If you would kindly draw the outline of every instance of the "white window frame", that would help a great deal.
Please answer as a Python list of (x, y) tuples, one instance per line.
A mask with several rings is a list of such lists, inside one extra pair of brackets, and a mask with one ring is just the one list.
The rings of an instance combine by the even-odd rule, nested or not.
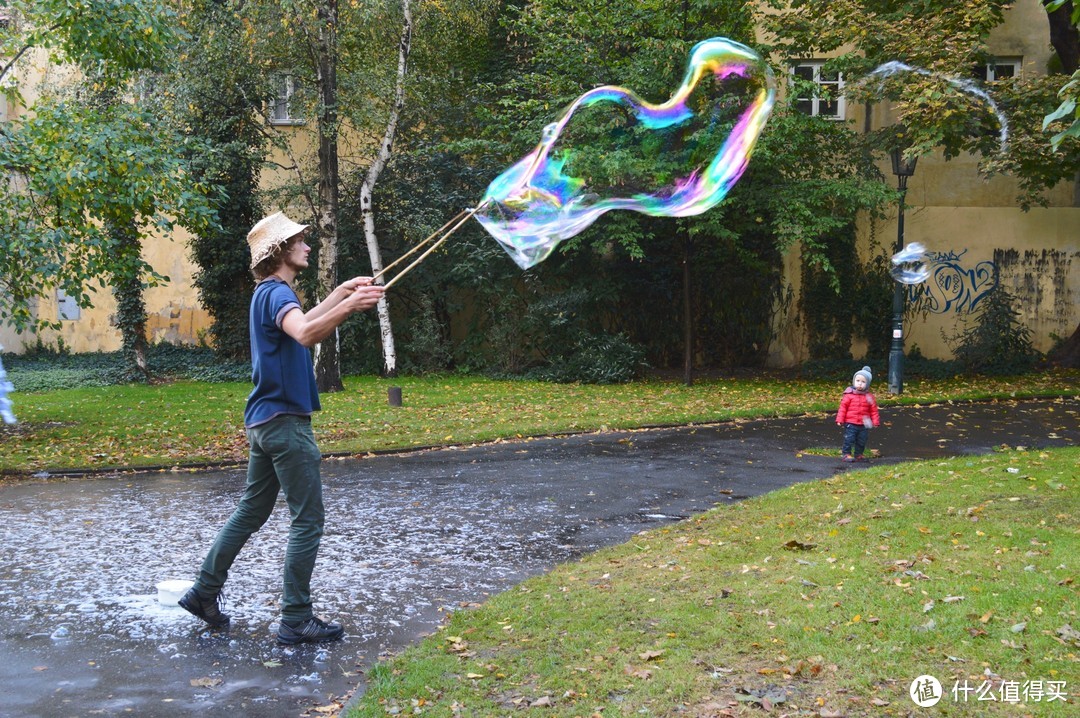
[[(981, 81), (992, 82), (1009, 77), (1021, 78), (1023, 62), (1021, 57), (996, 57), (978, 69), (983, 74), (976, 77)], [(999, 67), (1008, 67), (1012, 68), (1012, 75), (1006, 75), (1002, 78), (997, 77)]]
[(300, 125), (306, 121), (300, 117), (294, 117), (291, 103), (296, 91), (296, 81), (293, 75), (287, 74), (278, 77), (276, 81), (275, 95), (270, 102), (269, 112), (270, 124), (275, 125)]
[[(790, 70), (793, 86), (796, 75), (796, 70), (800, 68), (812, 68), (812, 82), (820, 88), (828, 88), (831, 99), (823, 100), (818, 94), (811, 98), (801, 97), (795, 97), (795, 103), (810, 101), (810, 115), (831, 120), (841, 121), (846, 119), (846, 99), (842, 92), (845, 85), (843, 74), (837, 71), (835, 79), (822, 80), (821, 71), (825, 60), (792, 60)], [(824, 102), (836, 102), (837, 110), (836, 114), (822, 114), (821, 107)]]

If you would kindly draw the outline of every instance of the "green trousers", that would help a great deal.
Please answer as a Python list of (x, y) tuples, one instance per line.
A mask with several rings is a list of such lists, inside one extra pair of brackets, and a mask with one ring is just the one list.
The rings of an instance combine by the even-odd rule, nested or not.
[(272, 513), (279, 491), (283, 492), (291, 517), (283, 575), (282, 620), (292, 623), (305, 621), (313, 616), (310, 582), (323, 531), (324, 515), (320, 469), (321, 454), (315, 442), (309, 417), (282, 415), (266, 423), (247, 430), (250, 447), (246, 489), (238, 505), (219, 533), (204, 561), (195, 586), (203, 594), (216, 595), (224, 585), (233, 562), (251, 535), (260, 529)]

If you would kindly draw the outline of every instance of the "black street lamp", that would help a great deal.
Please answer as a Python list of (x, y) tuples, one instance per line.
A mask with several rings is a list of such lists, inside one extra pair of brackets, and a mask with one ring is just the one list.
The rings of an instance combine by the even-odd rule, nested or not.
[[(888, 393), (899, 395), (903, 392), (903, 319), (905, 287), (901, 282), (894, 280), (892, 335), (888, 373)], [(897, 226), (896, 254), (904, 249), (904, 208), (906, 199), (907, 179), (914, 174), (918, 156), (907, 158), (904, 154), (905, 146), (902, 144), (890, 150), (893, 173), (897, 176), (900, 195)]]

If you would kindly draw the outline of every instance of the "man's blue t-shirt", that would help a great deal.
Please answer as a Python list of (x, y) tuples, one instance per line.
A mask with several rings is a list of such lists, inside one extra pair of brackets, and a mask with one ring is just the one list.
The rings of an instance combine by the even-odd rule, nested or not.
[(251, 302), (249, 320), (252, 357), (252, 380), (255, 386), (248, 398), (244, 416), (245, 427), (250, 428), (265, 423), (282, 414), (309, 416), (315, 411), (321, 409), (310, 351), (282, 330), (282, 320), (292, 308), (300, 308), (299, 300), (289, 285), (274, 276), (262, 281), (257, 285)]

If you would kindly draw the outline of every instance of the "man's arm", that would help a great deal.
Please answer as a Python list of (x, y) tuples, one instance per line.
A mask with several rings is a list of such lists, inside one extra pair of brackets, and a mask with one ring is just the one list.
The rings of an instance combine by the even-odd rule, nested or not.
[(308, 311), (305, 315), (310, 320), (316, 319), (332, 309), (349, 296), (358, 288), (372, 285), (372, 277), (356, 277), (347, 280), (334, 289), (323, 301)]
[(370, 278), (354, 278), (337, 287), (324, 301), (306, 313), (297, 308), (290, 310), (282, 320), (282, 330), (305, 347), (311, 347), (325, 339), (342, 323), (354, 313), (367, 310), (375, 307), (384, 294), (384, 286), (370, 284)]

